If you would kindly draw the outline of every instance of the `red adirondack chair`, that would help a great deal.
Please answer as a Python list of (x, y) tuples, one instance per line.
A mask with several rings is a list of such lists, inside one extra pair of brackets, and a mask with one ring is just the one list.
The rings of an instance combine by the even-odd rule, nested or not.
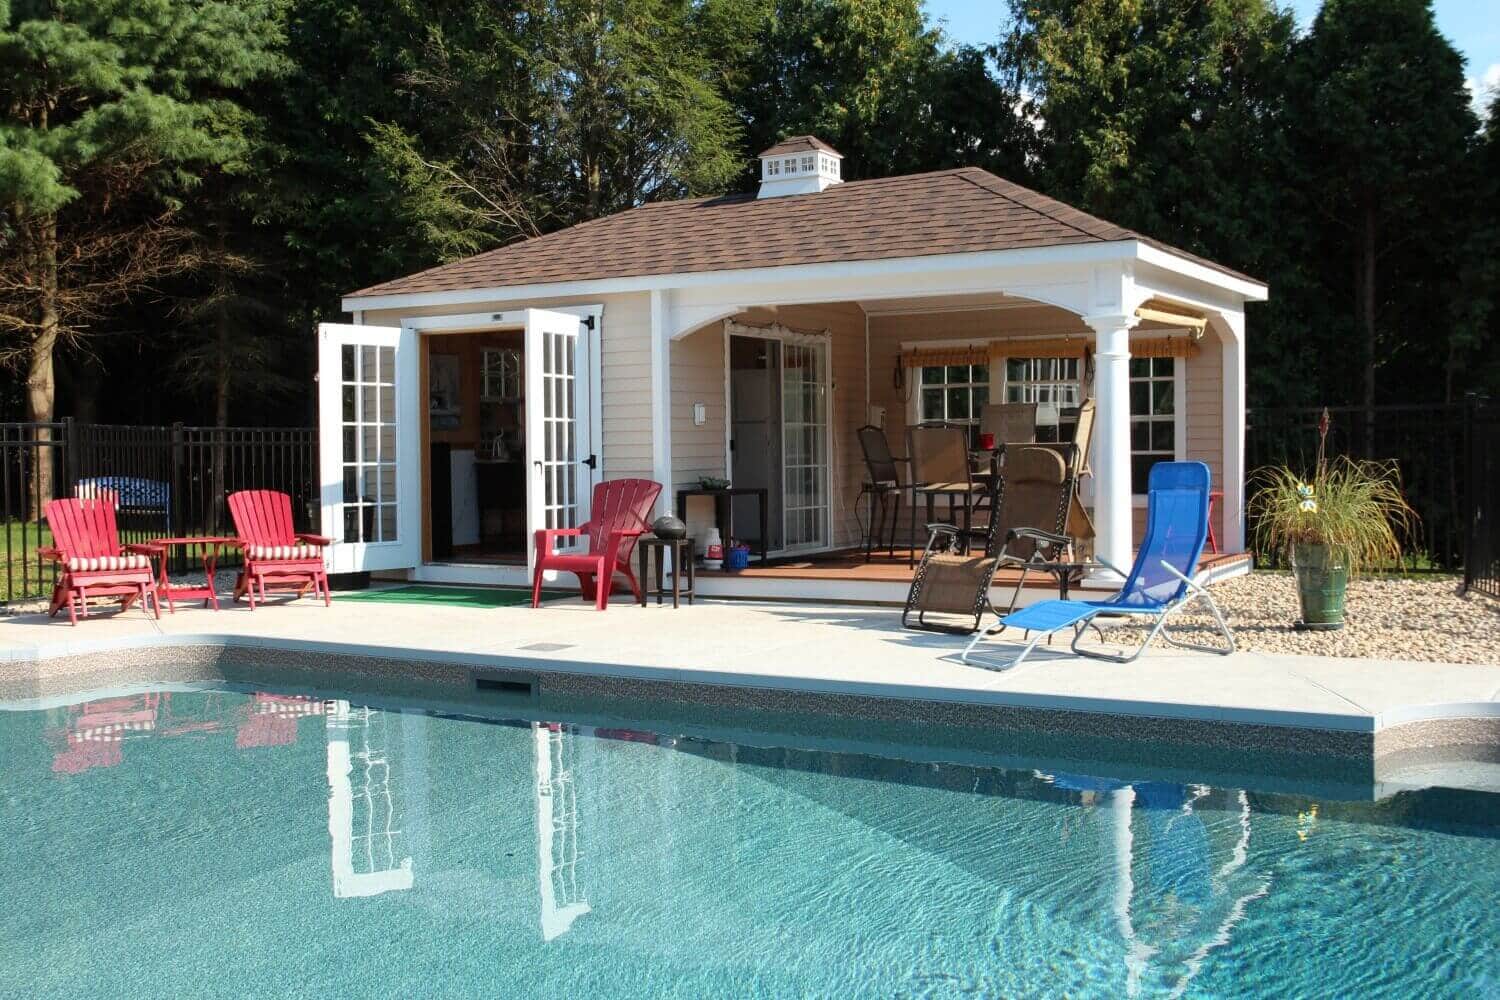
[(55, 616), (66, 604), (71, 622), (76, 625), (79, 616), (87, 617), (89, 598), (120, 597), (122, 612), (138, 599), (160, 619), (160, 605), (150, 557), (159, 551), (153, 546), (136, 544), (120, 546), (114, 504), (111, 498), (89, 499), (60, 498), (46, 503), (45, 514), (55, 545), (41, 550), (41, 554), (58, 563), (61, 570), (51, 601), (50, 615)]
[(299, 598), (310, 589), (323, 595), (325, 605), (332, 604), (324, 561), (324, 550), (332, 541), (324, 536), (296, 532), (293, 526), (291, 500), (287, 494), (268, 490), (249, 490), (230, 494), (228, 503), (244, 557), (244, 566), (235, 584), (234, 599), (246, 596), (253, 611), (259, 589), (259, 600), (266, 600), (268, 588), (295, 589)]
[[(648, 527), (648, 518), (663, 487), (656, 482), (638, 479), (621, 479), (602, 482), (594, 487), (590, 521), (574, 529), (544, 529), (534, 532), (537, 555), (533, 583), (532, 607), (539, 606), (544, 570), (553, 570), (573, 573), (579, 578), (582, 599), (593, 599), (598, 610), (606, 609), (615, 573), (623, 574), (639, 601), (640, 585), (630, 567), (630, 558), (639, 537)], [(565, 537), (588, 537), (588, 551), (555, 552), (553, 546), (556, 539)]]

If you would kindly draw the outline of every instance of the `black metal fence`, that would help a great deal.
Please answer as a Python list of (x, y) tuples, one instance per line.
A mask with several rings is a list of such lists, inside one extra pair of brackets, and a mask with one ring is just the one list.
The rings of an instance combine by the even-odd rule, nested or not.
[[(1455, 404), (1328, 408), (1331, 423), (1327, 443), (1327, 457), (1344, 456), (1397, 461), (1407, 498), (1421, 518), (1416, 537), (1407, 540), (1406, 570), (1455, 572), (1470, 561), (1468, 551), (1475, 539), (1471, 514), (1482, 475), (1474, 461), (1473, 432), (1478, 416), (1487, 409), (1481, 400), (1471, 399)], [(1247, 415), (1246, 468), (1252, 472), (1260, 467), (1281, 465), (1312, 471), (1317, 454), (1322, 407), (1302, 408), (1252, 409)], [(1257, 564), (1274, 565), (1276, 554), (1256, 551)], [(1249, 525), (1252, 548), (1255, 534), (1253, 524)]]
[(45, 502), (53, 497), (109, 494), (116, 498), (122, 542), (137, 542), (176, 535), (233, 534), (226, 503), (228, 494), (241, 489), (266, 488), (289, 493), (300, 531), (315, 529), (317, 518), (316, 430), (309, 428), (224, 428), (177, 425), (145, 427), (91, 424), (64, 420), (52, 424), (0, 423), (0, 602), (41, 595), (52, 587), (54, 568), (38, 551), (52, 542), (41, 516)]
[(1500, 407), (1480, 404), (1475, 406), (1469, 429), (1469, 544), (1464, 570), (1464, 588), (1500, 599), (1500, 540), (1495, 529), (1500, 511)]

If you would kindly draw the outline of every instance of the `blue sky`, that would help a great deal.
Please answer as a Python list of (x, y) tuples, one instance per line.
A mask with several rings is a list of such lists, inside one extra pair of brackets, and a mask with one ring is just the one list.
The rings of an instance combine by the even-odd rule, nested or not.
[[(1438, 26), (1468, 59), (1467, 75), (1472, 87), (1500, 89), (1500, 12), (1496, 0), (1436, 0), (1435, 7)], [(929, 14), (934, 19), (945, 20), (947, 33), (960, 42), (984, 45), (997, 39), (1005, 5), (999, 0), (924, 0)], [(1305, 28), (1310, 24), (1320, 5), (1320, 0), (1292, 0), (1291, 5), (1296, 12), (1299, 25)]]

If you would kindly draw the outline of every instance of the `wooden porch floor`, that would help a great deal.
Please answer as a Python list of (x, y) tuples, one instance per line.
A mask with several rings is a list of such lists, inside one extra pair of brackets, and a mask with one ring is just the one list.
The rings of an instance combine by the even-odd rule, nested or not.
[[(749, 568), (736, 572), (699, 569), (697, 575), (705, 579), (734, 578), (745, 580), (812, 580), (836, 582), (894, 583), (909, 584), (914, 572), (914, 566), (908, 566), (909, 554), (920, 560), (921, 552), (897, 548), (895, 557), (882, 552), (875, 553), (869, 562), (865, 562), (863, 550), (844, 550), (800, 558), (774, 559), (764, 566), (753, 560)], [(1199, 568), (1216, 577), (1249, 560), (1247, 553), (1231, 554), (1205, 554)], [(1025, 586), (1055, 591), (1057, 585), (1047, 574), (1031, 574)], [(995, 577), (996, 586), (1013, 585), (1019, 577), (1019, 570), (1003, 569)]]

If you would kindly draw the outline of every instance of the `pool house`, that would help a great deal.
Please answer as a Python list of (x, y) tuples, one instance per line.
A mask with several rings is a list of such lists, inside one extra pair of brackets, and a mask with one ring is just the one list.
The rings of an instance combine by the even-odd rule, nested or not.
[[(866, 562), (863, 547), (872, 516), (863, 488), (870, 478), (856, 431), (871, 424), (903, 454), (911, 426), (941, 422), (977, 429), (987, 404), (1033, 403), (1036, 441), (1068, 441), (1086, 399), (1096, 412), (1082, 499), (1094, 522), (1094, 552), (1116, 566), (1128, 565), (1144, 519), (1144, 483), (1152, 463), (1167, 459), (1201, 459), (1213, 470), (1215, 552), (1209, 573), (1225, 575), (1249, 568), (1243, 552), (1246, 303), (1264, 301), (1265, 283), (1105, 221), (976, 168), (844, 182), (842, 156), (814, 137), (789, 138), (760, 154), (760, 186), (755, 194), (653, 203), (353, 292), (342, 301), (351, 321), (319, 327), (322, 531), (336, 539), (330, 561), (333, 572), (383, 572), (429, 582), (524, 584), (532, 531), (586, 520), (591, 486), (604, 478), (640, 477), (663, 483), (663, 513), (679, 508), (679, 494), (717, 477), (749, 492), (734, 499), (729, 533), (766, 549), (771, 561), (736, 575), (711, 575), (699, 581), (705, 595), (888, 601), (904, 597), (910, 571), (904, 552)], [(680, 497), (699, 544), (716, 518), (716, 497)]]

